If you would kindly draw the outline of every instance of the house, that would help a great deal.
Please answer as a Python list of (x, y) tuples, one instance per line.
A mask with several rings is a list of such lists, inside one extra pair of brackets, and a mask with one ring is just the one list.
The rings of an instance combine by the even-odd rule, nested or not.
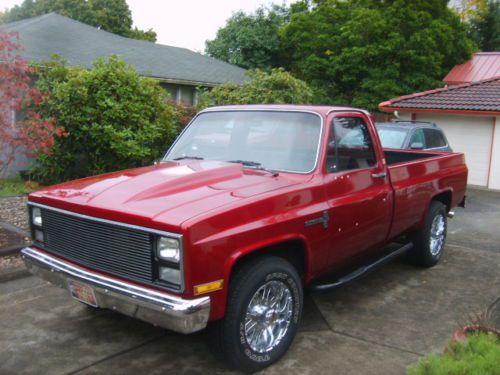
[(427, 121), (434, 122), (443, 129), (453, 150), (464, 152), (469, 170), (469, 184), (490, 189), (500, 190), (500, 52), (475, 54), (471, 60), (453, 68), (444, 80), (448, 85), (442, 88), (412, 94), (392, 99), (379, 104), (379, 109), (384, 112), (394, 112), (400, 119)]
[[(116, 55), (134, 67), (140, 75), (157, 79), (177, 103), (196, 104), (197, 98), (197, 88), (202, 87), (206, 88), (225, 83), (241, 84), (246, 78), (246, 70), (236, 66), (192, 51), (188, 49), (163, 45), (141, 40), (131, 39), (114, 34), (54, 13), (48, 14), (11, 23), (0, 25), (0, 32), (16, 32), (20, 35), (22, 47), (21, 56), (31, 62), (42, 62), (51, 59), (53, 55), (58, 55), (67, 61), (68, 65), (90, 68), (96, 59)], [(7, 173), (7, 176), (13, 176), (19, 171), (25, 168), (31, 162), (19, 153), (15, 163)], [(5, 157), (0, 149), (0, 159)], [(12, 113), (15, 122), (16, 113)]]
[(92, 67), (92, 62), (99, 58), (117, 55), (136, 68), (139, 74), (156, 79), (167, 89), (176, 101), (191, 104), (196, 103), (196, 87), (211, 87), (225, 83), (242, 83), (245, 79), (245, 70), (236, 66), (192, 51), (188, 49), (163, 45), (141, 40), (131, 39), (114, 34), (54, 13), (49, 13), (44, 15), (7, 24), (0, 25), (0, 31), (13, 32), (19, 32), (21, 39), (21, 43), (24, 49), (21, 54), (25, 59), (31, 62), (37, 62), (49, 60), (54, 53), (67, 61), (70, 66), (78, 66), (86, 68)]

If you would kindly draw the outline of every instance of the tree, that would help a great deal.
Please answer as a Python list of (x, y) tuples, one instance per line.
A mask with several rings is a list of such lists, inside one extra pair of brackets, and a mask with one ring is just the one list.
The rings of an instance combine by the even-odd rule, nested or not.
[(455, 0), (452, 5), (457, 11), (462, 21), (469, 21), (472, 19), (477, 18), (478, 15), (486, 11), (488, 6), (487, 3), (489, 2), (486, 0)]
[(500, 51), (500, 3), (496, 0), (490, 0), (487, 5), (487, 8), (471, 20), (471, 25), (470, 32), (471, 36), (477, 43), (482, 51)]
[[(0, 33), (0, 148), (1, 152), (0, 159), (0, 177), (4, 175), (15, 162), (17, 157), (22, 155), (32, 157), (39, 152), (49, 154), (54, 141), (55, 136), (64, 134), (64, 129), (55, 127), (51, 118), (42, 120), (35, 107), (44, 99), (39, 91), (31, 87), (31, 77), (34, 71), (18, 54), (20, 47), (18, 34), (12, 33)], [(24, 111), (24, 119), (16, 119), (15, 112)]]
[(275, 67), (279, 67), (279, 63), (280, 44), (278, 32), (285, 21), (286, 17), (286, 9), (275, 6), (269, 10), (263, 7), (256, 10), (255, 14), (247, 14), (241, 11), (236, 13), (227, 21), (225, 26), (219, 29), (215, 39), (206, 41), (206, 47), (205, 51), (208, 55), (233, 64), (249, 69), (253, 69), (257, 68), (268, 71)]
[(156, 33), (152, 30), (144, 31), (136, 28), (132, 28), (132, 21), (131, 12), (125, 0), (24, 0), (21, 5), (17, 5), (0, 15), (0, 23), (12, 22), (53, 12), (105, 30), (120, 35), (137, 39), (142, 39), (154, 42), (156, 41)]
[(466, 28), (454, 11), (448, 8), (444, 0), (395, 0), (391, 1), (377, 0), (322, 0), (292, 13), (290, 21), (280, 31), (282, 41), (284, 60), (290, 62), (286, 67), (296, 76), (319, 88), (322, 93), (318, 100), (331, 103), (353, 105), (375, 109), (380, 101), (403, 94), (428, 89), (441, 85), (440, 81), (453, 66), (468, 59), (473, 51), (473, 43), (467, 36)]
[(35, 178), (47, 183), (51, 183), (71, 179), (122, 169), (150, 164), (156, 159), (162, 156), (177, 133), (172, 107), (167, 102), (167, 93), (156, 80), (139, 76), (133, 67), (116, 57), (97, 60), (91, 70), (67, 67), (60, 61), (52, 61), (41, 64), (46, 69), (40, 69), (37, 84), (38, 88), (47, 95), (41, 106), (40, 112), (44, 118), (54, 118), (58, 126), (64, 126), (68, 133), (68, 137), (56, 139), (51, 156), (40, 154), (33, 172)]
[(248, 71), (249, 79), (241, 85), (231, 84), (224, 84), (216, 87), (202, 94), (200, 100), (200, 106), (222, 105), (231, 104), (306, 104), (311, 102), (313, 97), (313, 91), (305, 82), (293, 77), (291, 74), (281, 69), (272, 69), (270, 73), (259, 70)]

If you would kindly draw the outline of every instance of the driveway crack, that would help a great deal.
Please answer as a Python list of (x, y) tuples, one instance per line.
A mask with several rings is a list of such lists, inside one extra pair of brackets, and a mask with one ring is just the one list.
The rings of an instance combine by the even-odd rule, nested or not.
[(164, 334), (163, 334), (156, 337), (152, 338), (132, 347), (123, 350), (103, 358), (88, 365), (82, 367), (78, 369), (67, 373), (66, 375), (72, 375), (77, 374), (87, 369), (107, 361), (114, 358), (118, 357), (122, 355), (133, 351), (137, 349), (147, 345), (164, 337)]
[(376, 341), (353, 335), (333, 329), (329, 322), (326, 318), (321, 310), (313, 299), (314, 304), (315, 304), (317, 309), (323, 320), (328, 327), (330, 331), (336, 334), (367, 343), (376, 345), (395, 350), (402, 352), (411, 354), (423, 357), (425, 354), (405, 349), (392, 345)]

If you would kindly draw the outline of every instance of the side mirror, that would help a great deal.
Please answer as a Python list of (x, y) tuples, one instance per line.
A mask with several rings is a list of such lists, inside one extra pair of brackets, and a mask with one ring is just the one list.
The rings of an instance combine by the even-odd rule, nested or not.
[(423, 143), (419, 142), (415, 142), (410, 145), (411, 150), (412, 149), (417, 150), (423, 150), (424, 148), (424, 147)]

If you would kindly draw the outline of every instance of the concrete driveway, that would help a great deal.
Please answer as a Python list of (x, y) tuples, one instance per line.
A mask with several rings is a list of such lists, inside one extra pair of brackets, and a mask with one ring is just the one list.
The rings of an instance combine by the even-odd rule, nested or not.
[[(279, 363), (262, 372), (264, 374), (404, 374), (407, 366), (428, 353), (441, 351), (455, 329), (467, 320), (468, 313), (480, 311), (500, 296), (500, 193), (473, 190), (468, 193), (469, 198), (466, 209), (457, 209), (457, 217), (450, 222), (448, 242), (444, 258), (438, 266), (425, 270), (407, 265), (402, 259), (394, 261), (364, 278), (335, 291), (308, 294), (301, 328), (291, 349)], [(208, 348), (204, 332), (188, 336), (178, 335), (108, 311), (95, 311), (70, 299), (66, 291), (48, 285), (33, 276), (0, 283), (0, 374), (229, 374), (225, 367), (213, 358)]]

